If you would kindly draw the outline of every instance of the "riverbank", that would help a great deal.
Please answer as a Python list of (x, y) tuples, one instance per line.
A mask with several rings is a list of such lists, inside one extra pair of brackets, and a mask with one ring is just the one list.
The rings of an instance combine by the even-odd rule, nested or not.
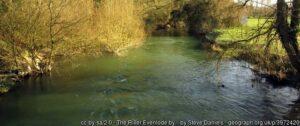
[[(35, 76), (35, 74), (49, 74), (55, 69), (55, 65), (62, 61), (67, 60), (71, 62), (78, 57), (108, 55), (120, 55), (129, 48), (143, 44), (145, 36), (144, 23), (142, 14), (138, 8), (141, 5), (131, 0), (106, 0), (96, 1), (92, 0), (82, 1), (65, 0), (67, 1), (53, 0), (51, 2), (41, 1), (36, 2), (32, 1), (8, 2), (0, 2), (0, 64), (0, 70), (4, 71), (0, 78), (0, 92), (8, 92), (12, 86), (5, 82), (13, 82), (16, 80), (22, 80), (19, 73), (24, 73)], [(122, 7), (126, 4), (126, 8)], [(16, 72), (11, 72), (17, 70)]]
[[(0, 96), (10, 92), (11, 91), (21, 86), (21, 82), (26, 80), (29, 78), (31, 78), (43, 76), (50, 76), (53, 70), (46, 73), (32, 72), (25, 71), (19, 70), (2, 70), (0, 69)], [(103, 57), (107, 56), (118, 57), (124, 57), (122, 56), (126, 55), (127, 51), (131, 49), (137, 48), (143, 44), (140, 43), (138, 44), (132, 44), (124, 45), (124, 47), (120, 48), (119, 49), (115, 51), (111, 51), (107, 52), (108, 51), (101, 52), (101, 55), (91, 56), (94, 57)], [(56, 63), (55, 61), (55, 70), (59, 67), (61, 67), (57, 65), (64, 61), (63, 60), (61, 56), (59, 61), (58, 59)], [(76, 60), (77, 59), (73, 57), (71, 60), (71, 58), (66, 62), (71, 62), (74, 60)], [(77, 58), (84, 57), (82, 56), (78, 56)], [(5, 68), (5, 66), (2, 66), (1, 68)], [(89, 56), (91, 55), (87, 55), (87, 57)]]
[(19, 86), (20, 86), (20, 82), (22, 82), (24, 80), (30, 78), (28, 77), (33, 77), (33, 75), (28, 74), (30, 73), (25, 73), (18, 70), (0, 70), (0, 95), (3, 95), (10, 92), (12, 90), (13, 90)]
[(282, 46), (278, 40), (273, 43), (269, 43), (265, 42), (266, 40), (266, 36), (261, 36), (254, 40), (236, 43), (236, 41), (243, 40), (247, 39), (252, 32), (252, 30), (260, 26), (267, 20), (263, 19), (249, 19), (247, 24), (238, 27), (234, 27), (222, 29), (218, 29), (213, 32), (213, 35), (211, 35), (215, 42), (213, 46), (212, 45), (212, 50), (219, 52), (222, 56), (222, 58), (231, 58), (245, 61), (252, 64), (253, 66), (252, 70), (257, 74), (277, 84), (282, 84), (291, 83), (294, 85), (299, 85), (300, 80), (298, 72), (294, 69), (290, 63), (285, 51)]
[[(128, 56), (124, 57), (113, 57), (111, 56), (94, 59), (84, 59), (73, 64), (63, 64), (57, 73), (49, 77), (39, 78), (21, 82), (21, 87), (1, 97), (0, 108), (0, 121), (3, 126), (19, 125), (26, 126), (62, 126), (66, 124), (72, 126), (78, 125), (83, 119), (98, 120), (121, 120), (134, 119), (141, 120), (145, 119), (156, 120), (162, 119), (173, 120), (195, 119), (214, 120), (232, 120), (236, 119), (243, 120), (283, 119), (283, 116), (288, 114), (291, 107), (292, 101), (297, 100), (299, 91), (291, 87), (277, 88), (268, 85), (268, 82), (252, 80), (257, 78), (251, 70), (242, 66), (247, 66), (247, 63), (238, 61), (224, 61), (220, 66), (219, 73), (220, 81), (215, 72), (215, 59), (210, 59), (211, 52), (197, 48), (199, 41), (191, 37), (150, 37), (141, 48), (130, 50)], [(221, 82), (227, 87), (221, 88), (216, 86)]]
[(17, 75), (1, 74), (0, 75), (0, 95), (2, 95), (6, 93), (7, 93), (13, 89), (17, 86), (18, 81), (20, 81), (20, 78), (17, 77)]
[(16, 83), (14, 82), (9, 81), (5, 80), (1, 80), (0, 85), (0, 96), (5, 94), (6, 93), (7, 93), (16, 87)]

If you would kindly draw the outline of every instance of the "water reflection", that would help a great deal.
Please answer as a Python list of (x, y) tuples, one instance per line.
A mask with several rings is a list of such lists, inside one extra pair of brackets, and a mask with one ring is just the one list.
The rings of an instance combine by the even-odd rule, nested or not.
[[(299, 91), (290, 87), (274, 87), (263, 81), (256, 81), (256, 77), (252, 71), (246, 67), (250, 64), (238, 61), (226, 61), (222, 62), (218, 73), (214, 72), (216, 62), (211, 58), (208, 52), (193, 48), (198, 44), (197, 40), (187, 37), (154, 37), (149, 39), (144, 47), (130, 51), (127, 57), (105, 57), (97, 59), (85, 59), (72, 64), (73, 65), (65, 64), (54, 76), (29, 80), (21, 89), (0, 99), (0, 121), (5, 125), (78, 125), (81, 120), (129, 119), (168, 120), (202, 120), (206, 119), (211, 120), (257, 120), (293, 118), (299, 113), (297, 107), (299, 105), (292, 106), (294, 101), (298, 99)], [(220, 83), (226, 86), (223, 88), (219, 87)]]

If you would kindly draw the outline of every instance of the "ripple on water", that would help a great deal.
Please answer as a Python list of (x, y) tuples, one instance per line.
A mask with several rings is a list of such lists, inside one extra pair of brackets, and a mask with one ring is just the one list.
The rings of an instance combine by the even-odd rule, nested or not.
[[(81, 120), (94, 119), (98, 120), (111, 119), (136, 119), (159, 120), (163, 119), (170, 120), (256, 120), (291, 118), (298, 114), (293, 102), (298, 99), (299, 91), (289, 87), (274, 87), (266, 82), (254, 81), (256, 77), (251, 70), (247, 68), (249, 64), (239, 61), (222, 61), (217, 72), (216, 69), (216, 62), (213, 58), (209, 58), (209, 52), (195, 49), (199, 40), (187, 37), (154, 37), (148, 39), (143, 47), (129, 51), (129, 55), (125, 57), (104, 57), (97, 59), (84, 59), (73, 64), (75, 65), (65, 65), (58, 75), (48, 78), (28, 81), (26, 85), (21, 89), (9, 95), (0, 98), (0, 120), (2, 125), (48, 125), (73, 124), (78, 125)], [(226, 86), (223, 88), (218, 86), (222, 84)], [(293, 110), (293, 114), (288, 114)]]

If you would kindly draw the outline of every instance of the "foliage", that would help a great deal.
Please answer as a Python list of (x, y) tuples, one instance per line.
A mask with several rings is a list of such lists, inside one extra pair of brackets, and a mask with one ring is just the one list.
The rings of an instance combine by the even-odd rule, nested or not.
[(239, 25), (241, 21), (240, 21), (246, 12), (235, 3), (231, 0), (180, 0), (173, 3), (171, 7), (167, 7), (167, 11), (159, 17), (162, 17), (163, 21), (159, 21), (157, 17), (152, 18), (152, 16), (149, 16), (151, 20), (148, 21), (151, 23), (158, 20), (159, 23), (156, 22), (151, 25), (152, 27), (156, 25), (156, 30), (165, 30), (169, 32), (187, 32), (191, 34), (196, 36), (210, 32), (215, 28), (226, 27), (232, 26)]
[(126, 49), (128, 47), (133, 46), (140, 45), (144, 36), (144, 27), (142, 19), (138, 11), (138, 6), (135, 6), (134, 0), (103, 0), (102, 3), (93, 18), (93, 33), (98, 33), (97, 38), (96, 38), (98, 42), (107, 49), (106, 51), (112, 52), (118, 54), (120, 54), (122, 50)]
[(232, 0), (197, 0), (193, 1), (193, 0), (183, 7), (183, 11), (186, 13), (187, 17), (186, 21), (189, 27), (189, 31), (193, 34), (201, 34), (206, 33), (211, 31), (215, 28), (226, 27), (235, 25), (240, 24), (240, 20), (243, 15), (243, 10), (238, 11), (239, 9)]
[(77, 7), (78, 2), (74, 2), (69, 0), (67, 1), (50, 0), (46, 2), (38, 0), (31, 0), (29, 1), (9, 1), (5, 3), (8, 9), (5, 13), (1, 15), (0, 30), (0, 36), (2, 43), (1, 54), (1, 58), (10, 69), (21, 69), (25, 71), (32, 72), (43, 73), (47, 71), (51, 70), (52, 58), (54, 54), (55, 46), (63, 42), (68, 37), (70, 37), (71, 31), (76, 31), (71, 26), (75, 25), (80, 18), (77, 16), (81, 14), (78, 13), (79, 7)]
[[(287, 73), (289, 74), (293, 74), (296, 72), (290, 63), (287, 56), (286, 52), (282, 46), (277, 35), (275, 36), (271, 43), (266, 42), (268, 35), (262, 35), (248, 41), (244, 41), (239, 43), (235, 43), (240, 40), (246, 40), (253, 35), (257, 33), (257, 29), (261, 27), (266, 23), (268, 19), (258, 19), (252, 18), (248, 20), (247, 24), (240, 26), (227, 28), (217, 29), (214, 31), (220, 33), (216, 40), (218, 45), (224, 48), (223, 55), (222, 53), (223, 58), (236, 58), (247, 61), (251, 63), (257, 67), (254, 69), (259, 69), (259, 72), (264, 72), (266, 74), (278, 77), (280, 79), (284, 79)], [(273, 19), (266, 25), (268, 26), (272, 25)], [(276, 33), (271, 33), (274, 34)]]
[(212, 31), (212, 29), (222, 27), (226, 27), (238, 25), (240, 24), (240, 21), (247, 11), (239, 6), (232, 0), (144, 0), (142, 1), (136, 0), (137, 4), (141, 5), (140, 12), (142, 12), (145, 23), (145, 28), (148, 33), (151, 34), (162, 31), (163, 32), (179, 34), (185, 34), (188, 32), (198, 34), (206, 33)]
[(141, 0), (137, 0), (137, 4), (142, 5), (141, 12), (143, 13), (143, 17), (145, 22), (145, 28), (147, 32), (151, 34), (151, 32), (155, 31), (159, 25), (163, 25), (167, 24), (171, 17), (171, 12), (174, 10), (181, 8), (188, 0)]
[(136, 11), (136, 7), (132, 0), (103, 0), (98, 4), (93, 0), (17, 0), (19, 1), (9, 0), (10, 1), (1, 2), (1, 6), (5, 6), (7, 8), (0, 16), (0, 59), (7, 68), (8, 69), (17, 69), (31, 73), (47, 73), (52, 70), (53, 65), (58, 59), (58, 57), (65, 56), (83, 55), (90, 54), (103, 54), (103, 52), (118, 53), (122, 50), (130, 46), (141, 44), (142, 38), (144, 37), (143, 24), (139, 15)]

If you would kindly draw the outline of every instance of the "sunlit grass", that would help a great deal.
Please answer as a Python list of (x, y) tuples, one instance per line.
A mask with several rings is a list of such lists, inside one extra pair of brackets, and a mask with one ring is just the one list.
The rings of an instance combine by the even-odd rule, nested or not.
[(250, 34), (251, 30), (254, 30), (259, 27), (263, 25), (266, 20), (267, 19), (256, 19), (252, 18), (247, 20), (249, 21), (245, 24), (240, 25), (242, 26), (232, 27), (228, 28), (220, 29), (215, 30), (215, 31), (220, 33), (220, 37), (219, 35), (217, 39), (218, 42), (222, 42), (238, 40), (247, 39), (245, 38), (249, 37), (249, 32)]
[[(254, 32), (255, 33), (256, 33), (258, 28), (262, 26), (268, 20), (264, 19), (259, 19), (249, 18), (247, 24), (246, 24), (236, 27), (227, 28), (223, 29), (220, 29), (214, 30), (219, 33), (219, 35), (216, 40), (218, 43), (219, 44), (229, 44), (235, 41), (241, 40), (245, 40), (252, 36)], [(267, 44), (266, 39), (267, 35), (262, 35), (250, 41), (247, 41), (243, 42), (243, 45), (246, 46), (247, 50), (250, 51), (250, 50), (255, 51), (261, 53), (263, 53)], [(280, 42), (279, 41), (277, 36), (276, 39), (272, 42), (270, 46), (269, 51), (271, 54), (282, 55), (282, 56), (286, 55), (285, 51), (282, 47)], [(232, 51), (236, 53), (238, 49), (236, 49)], [(241, 50), (239, 51), (244, 51), (244, 49), (240, 49)], [(269, 21), (272, 20), (271, 18)], [(267, 26), (268, 24), (264, 25)]]
[[(295, 72), (293, 68), (290, 64), (286, 52), (281, 43), (277, 34), (271, 41), (266, 38), (271, 37), (266, 34), (258, 36), (250, 40), (249, 39), (258, 34), (258, 29), (260, 29), (262, 25), (266, 26), (262, 29), (262, 33), (266, 31), (270, 23), (275, 20), (271, 19), (266, 23), (267, 19), (249, 19), (247, 24), (241, 26), (215, 30), (219, 35), (216, 39), (218, 45), (224, 47), (223, 54), (224, 52), (223, 58), (235, 58), (239, 59), (244, 60), (252, 64), (260, 71), (267, 73), (267, 74), (276, 76), (279, 78), (284, 78), (286, 73), (290, 73)], [(272, 34), (275, 34), (275, 28), (272, 32)], [(246, 41), (242, 41), (235, 43), (240, 40), (248, 40)]]

